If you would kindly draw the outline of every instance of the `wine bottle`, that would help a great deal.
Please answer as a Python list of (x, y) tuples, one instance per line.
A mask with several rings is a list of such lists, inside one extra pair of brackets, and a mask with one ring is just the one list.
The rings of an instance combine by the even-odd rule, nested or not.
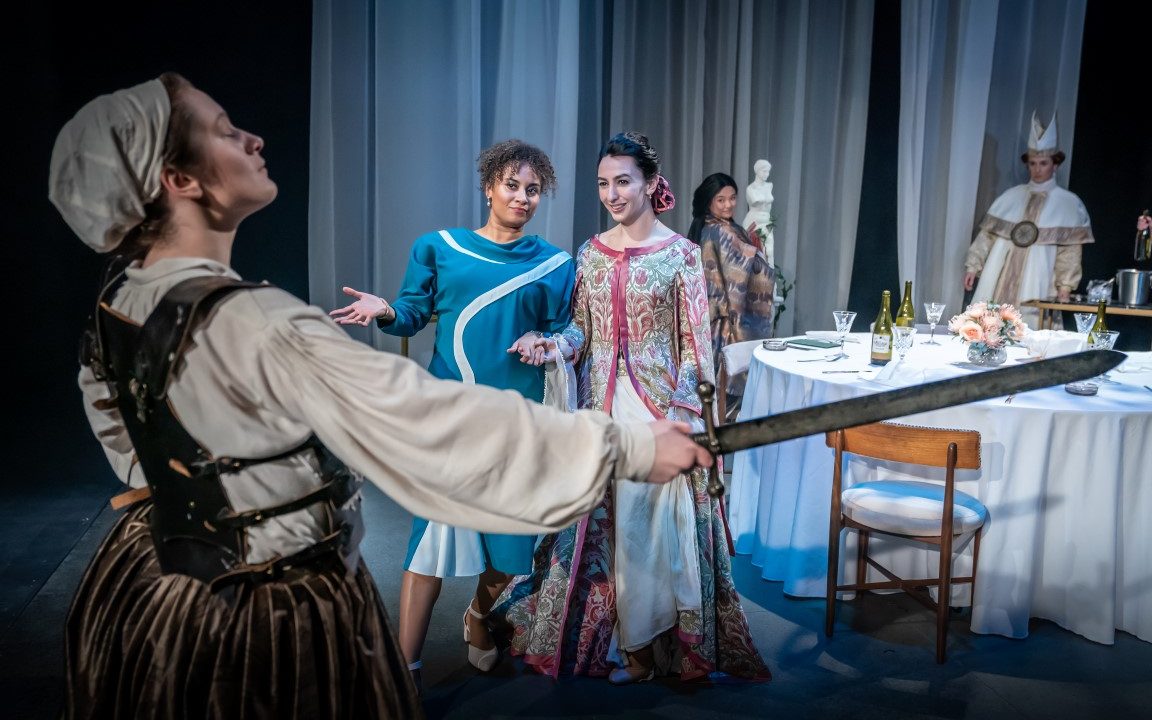
[(1136, 237), (1134, 251), (1134, 259), (1140, 262), (1152, 260), (1152, 216), (1149, 216), (1149, 210), (1145, 209), (1140, 219), (1139, 228)]
[(895, 324), (899, 326), (915, 327), (915, 307), (912, 301), (912, 281), (905, 281), (904, 293), (895, 318)]
[(892, 328), (893, 322), (890, 309), (891, 295), (890, 290), (884, 290), (882, 294), (882, 305), (872, 329), (870, 362), (874, 365), (884, 365), (892, 360), (893, 336)]
[(1105, 319), (1106, 311), (1106, 300), (1102, 299), (1098, 302), (1096, 318), (1094, 323), (1089, 332), (1089, 337), (1093, 336), (1097, 333), (1105, 332), (1108, 330)]

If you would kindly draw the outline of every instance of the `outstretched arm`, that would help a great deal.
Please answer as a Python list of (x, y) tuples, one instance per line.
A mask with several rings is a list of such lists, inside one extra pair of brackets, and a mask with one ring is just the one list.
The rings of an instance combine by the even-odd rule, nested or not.
[(259, 385), (252, 390), (272, 411), (311, 427), (325, 445), (413, 513), (436, 520), (493, 532), (534, 533), (563, 529), (601, 501), (608, 480), (620, 478), (665, 482), (684, 470), (712, 459), (685, 434), (685, 426), (672, 423), (622, 424), (597, 411), (562, 412), (526, 400), (515, 392), (439, 380), (405, 358), (374, 350), (347, 337), (333, 325), (303, 313), (286, 321), (269, 322), (253, 353)]
[(376, 295), (356, 290), (345, 285), (342, 289), (345, 294), (355, 298), (354, 302), (344, 307), (333, 310), (329, 313), (336, 323), (343, 325), (354, 324), (366, 326), (372, 321), (379, 320), (389, 324), (396, 319), (396, 313), (389, 303)]

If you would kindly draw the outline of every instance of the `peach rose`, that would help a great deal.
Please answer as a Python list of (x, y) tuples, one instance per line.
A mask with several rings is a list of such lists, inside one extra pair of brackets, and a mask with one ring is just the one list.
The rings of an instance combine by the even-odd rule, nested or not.
[(984, 342), (984, 332), (979, 324), (971, 320), (965, 320), (958, 329), (957, 333), (965, 342)]

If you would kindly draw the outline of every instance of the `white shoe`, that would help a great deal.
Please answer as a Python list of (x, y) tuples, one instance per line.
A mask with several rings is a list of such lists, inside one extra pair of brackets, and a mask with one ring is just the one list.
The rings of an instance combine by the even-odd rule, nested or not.
[(616, 668), (611, 671), (608, 677), (609, 683), (615, 685), (622, 685), (643, 682), (652, 680), (654, 676), (654, 668), (645, 668), (639, 665), (633, 666), (629, 666)]
[(468, 622), (468, 614), (479, 620), (487, 619), (487, 615), (482, 614), (475, 610), (470, 601), (463, 619), (463, 634), (464, 640), (468, 645), (468, 662), (482, 672), (487, 672), (493, 669), (499, 660), (499, 650), (495, 646), (487, 650), (483, 650), (474, 646), (470, 642), (470, 630)]

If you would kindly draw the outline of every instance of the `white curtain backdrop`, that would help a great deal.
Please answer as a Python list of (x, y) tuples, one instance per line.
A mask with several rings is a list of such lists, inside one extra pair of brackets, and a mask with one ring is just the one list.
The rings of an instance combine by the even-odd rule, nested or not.
[(866, 132), (873, 14), (873, 2), (832, 3), (803, 1), (683, 2), (617, 0), (614, 7), (610, 69), (610, 132), (633, 128), (646, 132), (664, 159), (664, 170), (678, 198), (677, 208), (661, 219), (671, 227), (685, 233), (691, 221), (691, 194), (703, 177), (715, 172), (729, 172), (743, 189), (751, 179), (754, 160), (767, 158), (773, 165), (776, 261), (796, 284), (777, 332), (832, 327), (831, 311), (847, 303), (855, 243)]
[(1046, 0), (1042, 2), (1000, 2), (996, 0), (904, 0), (901, 21), (901, 103), (898, 158), (897, 231), (900, 279), (913, 279), (916, 303), (935, 299), (947, 303), (946, 316), (962, 311), (963, 260), (977, 225), (992, 201), (1007, 188), (1028, 180), (1019, 156), (1025, 150), (1031, 113), (1036, 110), (1045, 124), (1057, 112), (1060, 146), (1068, 156), (1056, 177), (1066, 187), (1070, 165), (1086, 0)]
[[(723, 170), (746, 186), (754, 160), (767, 157), (774, 166), (777, 261), (796, 282), (780, 332), (802, 329), (831, 327), (830, 311), (847, 301), (859, 202), (866, 122), (873, 2), (593, 0), (447, 0), (419, 3), (334, 1), (314, 3), (310, 234), (310, 300), (326, 308), (342, 305), (341, 285), (350, 285), (390, 298), (397, 293), (413, 239), (428, 231), (456, 225), (479, 226), (485, 218), (473, 162), (482, 148), (494, 141), (516, 136), (543, 147), (556, 167), (561, 188), (545, 201), (528, 229), (571, 251), (606, 223), (595, 190), (596, 153), (608, 135), (626, 129), (644, 130), (660, 153), (679, 203), (663, 220), (674, 229), (687, 232), (692, 191), (705, 175)], [(399, 341), (370, 329), (355, 332), (383, 348), (398, 349)], [(426, 360), (427, 339), (415, 342), (413, 356)]]

